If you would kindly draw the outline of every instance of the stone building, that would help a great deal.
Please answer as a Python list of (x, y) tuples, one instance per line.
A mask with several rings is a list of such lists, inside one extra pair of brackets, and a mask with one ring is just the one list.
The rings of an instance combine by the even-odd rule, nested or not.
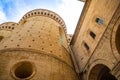
[(22, 18), (18, 23), (12, 22), (7, 22), (0, 25), (0, 80), (120, 80), (120, 0), (80, 0), (86, 3), (85, 4), (85, 5), (75, 31), (73, 35), (69, 34), (67, 34), (65, 24), (61, 17), (57, 14), (51, 11), (43, 9), (39, 9), (33, 10), (25, 14)]
[(68, 45), (66, 35), (67, 37), (66, 31), (66, 27), (64, 22), (59, 15), (51, 11), (43, 9), (38, 9), (29, 12), (23, 16), (23, 18), (19, 21), (18, 25), (17, 23), (10, 23), (8, 22), (0, 25), (0, 34), (1, 38), (0, 41), (0, 80), (78, 80), (78, 77), (73, 66)]
[(85, 2), (85, 5), (81, 16), (79, 20), (74, 34), (72, 40), (70, 44), (71, 47), (74, 60), (75, 60), (76, 70), (78, 72), (81, 79), (82, 80), (120, 80), (120, 0), (81, 0)]

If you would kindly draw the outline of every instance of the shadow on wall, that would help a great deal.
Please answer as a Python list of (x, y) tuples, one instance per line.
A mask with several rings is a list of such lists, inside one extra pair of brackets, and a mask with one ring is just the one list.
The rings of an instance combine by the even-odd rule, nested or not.
[(4, 37), (2, 36), (0, 36), (0, 43)]
[(114, 75), (113, 76), (110, 72), (110, 69), (106, 66), (102, 64), (97, 64), (97, 65), (93, 67), (91, 71), (89, 76), (89, 80), (117, 80)]
[(116, 47), (119, 53), (120, 53), (120, 25), (119, 25), (116, 33), (115, 44), (116, 42)]

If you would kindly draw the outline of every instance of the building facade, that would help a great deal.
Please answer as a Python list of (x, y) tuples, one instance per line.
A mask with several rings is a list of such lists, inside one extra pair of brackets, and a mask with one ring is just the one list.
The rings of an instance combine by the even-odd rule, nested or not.
[(72, 53), (76, 63), (76, 70), (79, 74), (80, 78), (83, 80), (120, 80), (120, 0), (86, 0), (84, 8), (82, 14), (80, 18), (74, 34), (71, 42), (70, 45), (73, 53)]
[(61, 17), (57, 14), (51, 11), (43, 9), (39, 9), (33, 10), (25, 14), (22, 18), (18, 23), (12, 22), (8, 22), (1, 24), (0, 25), (0, 80), (120, 80), (120, 0), (80, 0), (84, 2), (85, 2), (84, 8), (82, 12), (81, 16), (79, 20), (75, 31), (73, 35), (67, 33), (65, 24)]

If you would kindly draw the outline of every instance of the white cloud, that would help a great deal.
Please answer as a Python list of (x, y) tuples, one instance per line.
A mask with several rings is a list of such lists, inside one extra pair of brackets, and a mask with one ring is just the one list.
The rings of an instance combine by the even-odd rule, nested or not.
[(58, 5), (57, 10), (58, 14), (62, 17), (65, 22), (67, 27), (67, 31), (69, 34), (73, 34), (75, 29), (78, 22), (78, 20), (82, 11), (84, 4), (83, 2), (75, 0), (62, 0), (62, 4)]
[(84, 5), (84, 3), (80, 1), (74, 0), (62, 0), (59, 2), (58, 0), (54, 0), (56, 1), (56, 5), (48, 4), (50, 6), (47, 6), (47, 2), (46, 1), (46, 5), (40, 5), (41, 3), (39, 5), (39, 1), (38, 4), (34, 3), (34, 0), (33, 1), (34, 4), (30, 3), (32, 4), (27, 4), (29, 3), (25, 2), (25, 0), (15, 0), (14, 2), (13, 0), (15, 7), (16, 8), (11, 9), (13, 8), (9, 8), (8, 11), (10, 15), (10, 16), (8, 19), (2, 9), (1, 7), (0, 10), (0, 23), (7, 21), (9, 21), (18, 22), (22, 17), (23, 16), (28, 12), (34, 9), (39, 8), (44, 8), (49, 9), (57, 13), (59, 14), (57, 15), (60, 15), (63, 19), (64, 20), (67, 27), (67, 31), (69, 34), (73, 34), (75, 29), (78, 22), (78, 20), (79, 18)]
[[(14, 7), (9, 7), (5, 10), (7, 10), (7, 14), (5, 14), (4, 10), (3, 10), (1, 6), (0, 8), (0, 24), (4, 22), (10, 22), (8, 21), (13, 22), (18, 22), (25, 14), (26, 13), (32, 9), (28, 7), (28, 5), (23, 1), (25, 0), (14, 0), (16, 1), (8, 0), (3, 1), (10, 5), (14, 5)], [(9, 2), (10, 1), (14, 4), (9, 4)], [(7, 15), (9, 16), (6, 16)]]
[(31, 8), (23, 1), (25, 0), (15, 0), (14, 3), (15, 7), (14, 10), (11, 8), (9, 8), (9, 14), (14, 18), (10, 18), (10, 21), (18, 22), (27, 12), (31, 10)]
[(0, 23), (2, 23), (6, 21), (7, 20), (6, 16), (1, 7), (0, 8)]

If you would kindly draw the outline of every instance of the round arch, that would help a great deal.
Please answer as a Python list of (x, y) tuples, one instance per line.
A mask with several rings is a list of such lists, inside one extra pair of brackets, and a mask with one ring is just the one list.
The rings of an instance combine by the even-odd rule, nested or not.
[(116, 47), (119, 53), (120, 53), (120, 25), (119, 25), (117, 30), (115, 39)]
[(110, 72), (112, 68), (112, 66), (110, 66), (110, 63), (104, 60), (98, 60), (94, 62), (93, 61), (93, 65), (92, 63), (91, 65), (88, 72), (87, 80), (117, 80), (114, 75), (113, 76)]
[(112, 34), (111, 37), (111, 47), (115, 57), (118, 59), (120, 58), (120, 17), (113, 28)]

